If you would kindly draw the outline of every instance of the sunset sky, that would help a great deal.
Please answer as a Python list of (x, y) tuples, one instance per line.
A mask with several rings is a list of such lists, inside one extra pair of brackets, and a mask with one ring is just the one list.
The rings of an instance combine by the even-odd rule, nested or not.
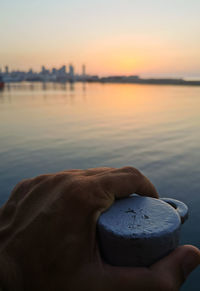
[(42, 64), (49, 68), (56, 67), (63, 65), (74, 64), (76, 72), (81, 72), (82, 63), (86, 64), (88, 73), (101, 75), (114, 74), (138, 74), (142, 76), (200, 77), (200, 0), (97, 0), (23, 0), (0, 0), (0, 67), (7, 65), (12, 69), (29, 69), (40, 70)]

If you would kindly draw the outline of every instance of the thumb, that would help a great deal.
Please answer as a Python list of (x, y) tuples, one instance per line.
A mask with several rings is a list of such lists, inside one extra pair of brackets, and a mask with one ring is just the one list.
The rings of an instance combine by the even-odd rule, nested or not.
[(170, 254), (153, 265), (150, 268), (156, 276), (158, 278), (160, 278), (160, 285), (165, 286), (167, 290), (179, 290), (180, 286), (183, 284), (187, 277), (200, 263), (200, 250), (192, 245), (185, 245), (179, 247), (174, 251)]

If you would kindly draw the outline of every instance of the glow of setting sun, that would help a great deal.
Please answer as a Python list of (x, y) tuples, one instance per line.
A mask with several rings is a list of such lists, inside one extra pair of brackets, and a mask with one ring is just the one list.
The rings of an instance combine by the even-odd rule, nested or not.
[(161, 76), (168, 75), (181, 76), (200, 76), (200, 42), (199, 38), (200, 32), (199, 18), (200, 0), (186, 1), (173, 0), (165, 1), (156, 0), (148, 1), (143, 0), (139, 1), (120, 0), (100, 1), (82, 0), (68, 1), (44, 0), (42, 1), (21, 0), (17, 1), (5, 1), (1, 4), (0, 15), (0, 32), (1, 36), (0, 57), (0, 68), (4, 69), (7, 64), (11, 69), (23, 69), (27, 70), (31, 68), (38, 71), (44, 64), (47, 68), (58, 67), (72, 63), (75, 67), (75, 71), (80, 74), (82, 63), (86, 64), (88, 74), (111, 75), (123, 74), (156, 75)]

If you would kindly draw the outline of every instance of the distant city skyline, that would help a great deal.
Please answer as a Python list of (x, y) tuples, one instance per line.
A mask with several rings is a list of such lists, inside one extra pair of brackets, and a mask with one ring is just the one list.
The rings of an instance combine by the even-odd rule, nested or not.
[[(39, 67), (39, 69), (35, 69), (29, 65), (28, 68), (24, 69), (14, 68), (12, 65), (11, 67), (7, 65), (5, 66), (1, 66), (0, 64), (0, 73), (14, 73), (18, 72), (29, 73), (34, 73), (39, 74), (43, 72), (41, 71), (47, 70), (47, 72), (61, 71), (71, 67), (71, 68), (76, 74), (78, 76), (86, 75), (86, 67), (88, 70), (87, 65), (83, 64), (77, 68), (78, 67), (74, 67), (72, 62), (65, 65), (62, 65), (59, 67), (44, 65), (44, 64)], [(87, 71), (88, 76), (97, 76), (101, 77), (114, 76), (126, 76), (139, 75), (140, 77), (153, 78), (183, 78), (187, 80), (200, 80), (200, 72), (195, 75), (196, 74), (191, 74), (187, 73), (183, 74), (173, 73), (157, 73), (137, 74), (137, 72), (134, 74), (116, 74), (118, 73), (108, 74), (109, 73), (99, 74), (98, 73), (90, 74), (89, 71), (91, 70)]]
[(86, 67), (84, 63), (82, 66), (82, 70), (81, 74), (78, 74), (75, 70), (74, 66), (71, 64), (67, 65), (69, 66), (64, 65), (58, 68), (52, 67), (54, 68), (48, 68), (43, 65), (41, 67), (40, 71), (34, 71), (31, 67), (27, 70), (20, 70), (16, 69), (14, 70), (10, 69), (8, 65), (4, 67), (4, 69), (3, 70), (0, 66), (0, 74), (3, 78), (4, 82), (8, 83), (11, 82), (34, 81), (49, 82), (65, 82), (70, 81), (68, 82), (83, 81), (94, 81), (98, 80), (98, 76), (90, 75), (89, 76), (86, 72)]
[(141, 76), (200, 77), (200, 27), (199, 22), (200, 0), (171, 0), (167, 1), (155, 0), (150, 1), (144, 0), (108, 0), (87, 0), (83, 1), (79, 0), (70, 1), (62, 0), (42, 0), (20, 0), (16, 1), (3, 1), (0, 6), (0, 33), (1, 37), (0, 56), (0, 66), (4, 68), (7, 64), (11, 69), (27, 70), (31, 68), (38, 72), (43, 63), (46, 67), (61, 67), (65, 61), (72, 61), (75, 68), (81, 73), (81, 66), (83, 62), (87, 65), (89, 74), (97, 74), (101, 76), (110, 75), (132, 75), (137, 74)]
[[(82, 70), (81, 74), (76, 72), (74, 67), (71, 63), (68, 66), (64, 65), (59, 68), (47, 68), (43, 65), (38, 73), (31, 68), (27, 71), (15, 70), (10, 70), (8, 66), (5, 66), (4, 70), (0, 70), (1, 83), (1, 88), (6, 83), (19, 82), (60, 82), (64, 83), (68, 82), (72, 83), (77, 82), (97, 82), (106, 83), (143, 84), (166, 85), (172, 85), (195, 86), (200, 86), (200, 78), (189, 80), (182, 78), (174, 78), (170, 77), (164, 78), (158, 77), (160, 78), (142, 78), (138, 75), (109, 75), (105, 76), (93, 75), (87, 73), (85, 64), (82, 65)], [(3, 79), (3, 85), (2, 84)]]

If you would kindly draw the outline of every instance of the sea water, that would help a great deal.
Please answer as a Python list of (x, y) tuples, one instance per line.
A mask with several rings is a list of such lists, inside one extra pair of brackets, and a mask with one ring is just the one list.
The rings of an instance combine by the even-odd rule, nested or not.
[[(44, 173), (53, 173), (65, 169), (82, 168), (82, 169), (102, 166), (121, 167), (126, 165), (133, 166), (141, 170), (155, 185), (161, 197), (170, 197), (183, 201), (189, 206), (190, 214), (189, 220), (182, 226), (182, 233), (181, 244), (193, 244), (200, 247), (200, 125), (200, 87), (151, 85), (120, 84), (80, 83), (71, 84), (43, 83), (15, 83), (6, 85), (4, 90), (0, 92), (0, 201), (1, 205), (5, 202), (16, 183), (25, 178), (32, 177)], [(199, 291), (200, 279), (200, 267), (189, 278), (181, 290)]]

